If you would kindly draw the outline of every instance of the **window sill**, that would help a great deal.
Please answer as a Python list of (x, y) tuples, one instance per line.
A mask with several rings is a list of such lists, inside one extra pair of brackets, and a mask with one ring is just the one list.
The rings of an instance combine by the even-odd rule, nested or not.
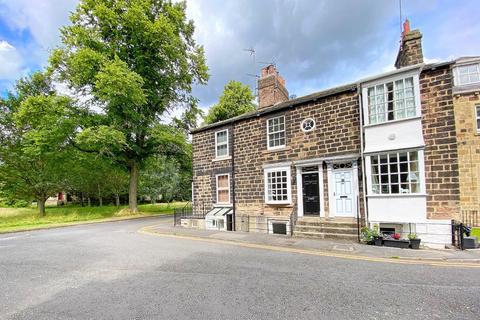
[(291, 147), (289, 147), (283, 146), (285, 147), (271, 148), (263, 151), (264, 154), (268, 153), (272, 153), (277, 152), (287, 151), (291, 150)]
[(367, 197), (372, 198), (400, 198), (419, 197), (425, 197), (428, 195), (425, 193), (407, 193), (403, 194), (371, 194), (367, 195)]
[(398, 123), (411, 121), (414, 120), (421, 119), (421, 116), (416, 116), (412, 117), (389, 121), (384, 122), (380, 123), (372, 124), (367, 124), (362, 127), (366, 128), (381, 126), (385, 126), (386, 125)]
[(216, 208), (225, 207), (232, 207), (232, 204), (230, 203), (226, 204), (215, 204), (212, 206)]
[(215, 158), (211, 161), (214, 162), (227, 160), (231, 160), (232, 158), (231, 156), (228, 156), (224, 157)]
[(283, 206), (287, 207), (292, 206), (292, 205), (291, 201), (284, 201), (282, 202), (265, 202), (266, 205), (277, 206)]

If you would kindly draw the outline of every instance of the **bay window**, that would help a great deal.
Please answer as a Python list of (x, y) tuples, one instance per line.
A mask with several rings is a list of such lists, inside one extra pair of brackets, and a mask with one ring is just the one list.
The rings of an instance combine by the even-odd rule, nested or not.
[(271, 204), (287, 204), (291, 203), (291, 189), (290, 176), (291, 174), (290, 167), (281, 167), (279, 168), (273, 168), (265, 169), (264, 177), (265, 181), (265, 202)]
[(416, 95), (418, 95), (418, 91), (413, 76), (412, 76), (368, 87), (367, 90), (368, 116), (369, 124), (375, 124), (413, 117), (417, 115)]
[(422, 192), (421, 182), (421, 173), (420, 166), (422, 161), (419, 158), (419, 151), (399, 151), (379, 154), (370, 156), (371, 172), (371, 190), (373, 194), (414, 194)]

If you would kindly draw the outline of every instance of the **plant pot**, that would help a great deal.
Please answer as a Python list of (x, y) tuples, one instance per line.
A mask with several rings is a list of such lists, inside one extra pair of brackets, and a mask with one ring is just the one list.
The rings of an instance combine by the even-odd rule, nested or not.
[(420, 244), (421, 240), (422, 239), (411, 239), (410, 242), (410, 247), (413, 249), (419, 249)]
[(406, 240), (402, 240), (384, 239), (383, 242), (384, 246), (388, 247), (405, 248), (409, 248), (410, 242), (411, 241)]
[(380, 238), (376, 238), (375, 241), (375, 246), (382, 246), (383, 244), (383, 238), (379, 237)]

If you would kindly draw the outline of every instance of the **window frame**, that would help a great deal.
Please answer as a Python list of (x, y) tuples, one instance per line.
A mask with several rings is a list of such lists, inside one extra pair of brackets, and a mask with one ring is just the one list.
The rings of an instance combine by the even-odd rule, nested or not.
[[(264, 199), (266, 204), (270, 204), (274, 205), (279, 204), (292, 204), (292, 197), (291, 174), (291, 166), (280, 166), (278, 167), (274, 167), (264, 168)], [(286, 187), (287, 195), (287, 200), (269, 200), (269, 188), (268, 177), (269, 173), (278, 172), (283, 172), (284, 170), (286, 173), (286, 178), (287, 189)]]
[[(227, 127), (226, 129), (220, 130), (215, 132), (215, 159), (223, 159), (228, 158), (230, 153), (229, 152), (229, 130)], [(218, 153), (218, 146), (219, 148), (218, 139), (218, 134), (223, 133), (221, 132), (226, 132), (226, 136), (227, 140), (221, 144), (222, 146), (225, 145), (227, 146), (227, 151), (226, 155), (219, 156)]]
[[(215, 175), (216, 187), (216, 200), (215, 204), (219, 206), (226, 206), (231, 205), (231, 199), (230, 173), (220, 173), (222, 174), (217, 174)], [(227, 176), (228, 183), (228, 187), (226, 188), (219, 188), (218, 178), (221, 176)], [(219, 191), (223, 191), (226, 190), (228, 191), (228, 202), (220, 202), (219, 199)]]
[[(419, 71), (415, 69), (415, 71), (406, 72), (398, 74), (363, 83), (362, 86), (362, 101), (365, 126), (373, 126), (382, 125), (419, 118), (421, 117), (421, 103), (420, 94)], [(368, 92), (370, 88), (380, 85), (385, 85), (389, 83), (395, 83), (396, 81), (403, 80), (404, 84), (407, 78), (413, 78), (413, 100), (415, 104), (415, 115), (411, 116), (406, 116), (399, 119), (388, 120), (388, 96), (385, 100), (385, 120), (381, 122), (371, 123), (370, 120), (370, 110)], [(403, 108), (407, 113), (407, 107)], [(387, 91), (383, 94), (387, 95)], [(392, 111), (395, 112), (395, 107)], [(406, 99), (404, 95), (404, 101)]]
[(479, 134), (480, 134), (480, 105), (475, 105), (474, 112), (475, 112), (474, 116), (476, 129), (476, 133)]
[[(378, 152), (366, 155), (366, 170), (368, 186), (367, 185), (368, 196), (381, 197), (403, 197), (422, 196), (426, 195), (425, 176), (425, 172), (424, 149), (404, 149), (402, 150), (393, 150)], [(407, 163), (408, 167), (408, 171), (402, 174), (408, 174), (409, 181), (408, 182), (410, 191), (410, 174), (415, 171), (410, 170), (410, 153), (412, 153), (417, 151), (417, 159), (419, 186), (418, 192), (401, 193), (400, 191), (402, 183), (400, 176), (402, 173), (400, 167), (400, 163), (399, 154), (397, 156), (398, 182), (392, 184), (398, 184), (399, 189), (399, 193), (391, 193), (392, 189), (390, 159), (390, 155), (402, 153), (408, 153)], [(388, 160), (387, 164), (388, 172), (388, 181), (389, 193), (382, 193), (382, 184), (381, 179), (382, 173), (380, 168), (381, 162), (378, 163), (379, 169), (378, 174), (372, 174), (372, 158), (377, 156), (379, 160), (382, 155), (386, 155)], [(378, 175), (379, 192), (375, 193), (373, 190), (373, 175)]]
[[(282, 149), (286, 147), (286, 120), (285, 115), (278, 115), (280, 116), (271, 117), (267, 119), (266, 120), (267, 143), (267, 150), (275, 150)], [(279, 132), (283, 132), (284, 137), (284, 143), (285, 144), (276, 146), (270, 147), (270, 135), (272, 134), (281, 133)], [(283, 121), (284, 129), (281, 131), (270, 132), (270, 129), (269, 122), (273, 120), (279, 118), (283, 118)]]
[[(455, 66), (454, 71), (454, 85), (457, 86), (463, 86), (480, 85), (480, 62), (464, 62), (466, 63), (459, 64)], [(461, 83), (460, 79), (460, 69), (464, 67), (469, 67), (471, 66), (476, 66), (478, 71), (477, 73), (479, 76), (479, 80), (475, 82)], [(468, 73), (467, 71), (467, 75), (476, 74), (474, 73)]]

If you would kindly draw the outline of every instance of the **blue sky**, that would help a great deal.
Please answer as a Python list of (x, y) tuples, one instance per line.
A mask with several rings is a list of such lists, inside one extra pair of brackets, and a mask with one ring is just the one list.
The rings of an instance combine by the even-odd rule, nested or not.
[[(188, 15), (195, 21), (197, 42), (205, 46), (211, 77), (208, 85), (194, 88), (194, 93), (200, 100), (200, 105), (206, 108), (216, 102), (228, 80), (237, 80), (254, 86), (254, 80), (246, 74), (258, 73), (263, 64), (254, 64), (252, 59), (244, 49), (254, 47), (257, 61), (274, 61), (285, 79), (290, 93), (299, 96), (391, 69), (395, 59), (399, 43), (399, 19), (398, 0), (271, 0), (267, 1), (247, 0), (188, 0)], [(51, 49), (59, 44), (59, 27), (68, 23), (68, 15), (76, 6), (78, 0), (0, 0), (0, 94), (4, 95), (12, 86), (15, 80), (45, 66)], [(418, 28), (423, 34), (423, 49), (427, 62), (447, 60), (461, 56), (480, 55), (480, 20), (478, 16), (480, 0), (403, 0), (403, 16), (410, 19), (412, 28)]]

